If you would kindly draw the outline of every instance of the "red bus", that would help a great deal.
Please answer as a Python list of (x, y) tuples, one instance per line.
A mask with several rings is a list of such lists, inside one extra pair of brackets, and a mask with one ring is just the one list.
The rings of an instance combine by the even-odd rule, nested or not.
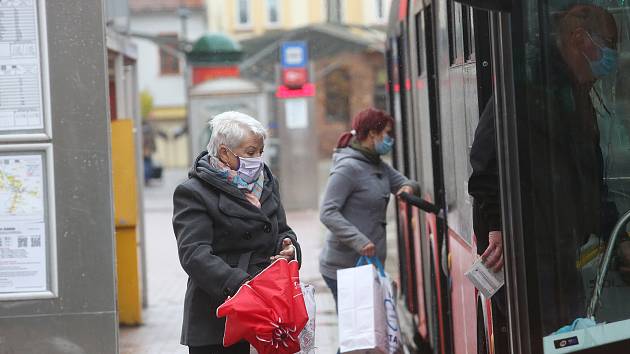
[[(449, 354), (478, 353), (630, 353), (630, 280), (628, 276), (630, 253), (627, 222), (630, 218), (630, 43), (630, 8), (625, 1), (603, 0), (576, 6), (569, 0), (393, 0), (391, 7), (386, 47), (389, 81), (389, 110), (396, 119), (394, 164), (400, 171), (421, 183), (422, 195), (402, 197), (397, 203), (401, 293), (399, 309), (406, 347), (412, 352)], [(476, 246), (485, 235), (474, 235), (473, 211), (474, 199), (469, 195), (469, 179), (473, 171), (469, 159), (481, 113), (488, 104), (493, 138), (491, 146), (497, 159), (495, 191), (502, 225), (505, 286), (502, 294), (486, 300), (463, 275), (482, 250)]]

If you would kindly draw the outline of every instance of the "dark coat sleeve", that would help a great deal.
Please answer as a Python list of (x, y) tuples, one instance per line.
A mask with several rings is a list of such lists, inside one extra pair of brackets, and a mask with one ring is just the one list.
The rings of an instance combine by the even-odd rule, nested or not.
[(295, 232), (288, 226), (286, 218), (286, 213), (283, 207), (280, 196), (279, 191), (279, 185), (276, 179), (274, 182), (274, 190), (273, 192), (277, 198), (278, 202), (277, 218), (278, 224), (278, 231), (279, 237), (278, 243), (276, 247), (276, 255), (282, 250), (282, 243), (285, 238), (291, 239), (292, 243), (295, 247), (295, 259), (299, 262), (301, 267), (302, 261), (302, 257), (301, 248), (297, 239)]
[(218, 299), (223, 299), (234, 294), (243, 282), (249, 279), (249, 274), (238, 268), (233, 268), (221, 258), (213, 253), (213, 222), (208, 213), (205, 204), (199, 195), (184, 184), (177, 187), (174, 193), (174, 207), (173, 226), (177, 242), (180, 261), (183, 268), (196, 285), (212, 296)]
[(470, 160), (473, 171), (468, 184), (468, 193), (475, 198), (474, 208), (478, 208), (474, 214), (480, 216), (484, 220), (473, 220), (474, 223), (484, 222), (489, 231), (501, 231), (501, 224), (500, 196), (494, 120), (493, 98), (491, 98), (486, 105), (480, 117), (479, 123), (476, 129), (473, 143), (470, 154)]

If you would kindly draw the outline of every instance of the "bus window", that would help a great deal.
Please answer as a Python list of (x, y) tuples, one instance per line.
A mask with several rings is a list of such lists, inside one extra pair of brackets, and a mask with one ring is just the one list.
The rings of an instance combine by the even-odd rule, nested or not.
[(475, 61), (475, 52), (474, 29), (473, 12), (473, 8), (469, 6), (462, 5), (462, 19), (463, 41), (463, 47), (464, 61)]
[(449, 41), (449, 56), (451, 65), (462, 64), (471, 61), (475, 61), (475, 42), (473, 8), (465, 5), (448, 0), (447, 3), (447, 21)]
[[(527, 122), (527, 133), (527, 175), (521, 176), (523, 193), (530, 204), (523, 218), (527, 247), (535, 247), (535, 270), (540, 312), (533, 317), (539, 322), (545, 353), (566, 353), (630, 337), (630, 241), (628, 224), (624, 216), (630, 209), (630, 110), (630, 7), (607, 8), (588, 4), (566, 6), (565, 0), (529, 1), (524, 16), (527, 28), (524, 60), (526, 78), (515, 85), (525, 87), (526, 98), (517, 98), (526, 108)], [(601, 279), (601, 292), (592, 303), (601, 264), (608, 264), (607, 273)], [(594, 333), (579, 334), (598, 323), (615, 328)], [(608, 246), (611, 250), (610, 255), (605, 252)]]
[(424, 34), (422, 26), (422, 17), (424, 12), (422, 11), (415, 15), (415, 31), (416, 44), (417, 52), (415, 56), (416, 58), (418, 70), (418, 76), (422, 76), (425, 72), (425, 65), (426, 67), (425, 58), (426, 58), (425, 53)]
[(454, 65), (456, 60), (457, 54), (457, 41), (455, 35), (455, 3), (451, 0), (447, 0), (446, 4), (447, 6), (447, 27), (449, 42), (448, 40), (449, 48), (449, 64)]

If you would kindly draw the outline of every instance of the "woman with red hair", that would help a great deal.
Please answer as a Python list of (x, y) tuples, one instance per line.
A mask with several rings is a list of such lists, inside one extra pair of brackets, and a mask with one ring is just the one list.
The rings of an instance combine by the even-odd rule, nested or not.
[(328, 229), (325, 246), (320, 256), (320, 272), (337, 302), (337, 291), (336, 270), (353, 267), (361, 255), (376, 256), (384, 263), (386, 255), (386, 208), (392, 193), (398, 194), (405, 192), (412, 194), (418, 189), (417, 183), (408, 179), (380, 158), (390, 152), (394, 143), (393, 133), (394, 119), (384, 111), (373, 108), (368, 108), (355, 115), (352, 125), (353, 130), (340, 136), (333, 158), (333, 164), (320, 210), (320, 220)]

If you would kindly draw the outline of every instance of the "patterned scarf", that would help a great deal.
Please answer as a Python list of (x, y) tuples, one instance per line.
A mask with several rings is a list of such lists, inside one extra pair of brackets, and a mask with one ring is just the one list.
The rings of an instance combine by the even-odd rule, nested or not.
[(228, 165), (222, 162), (218, 158), (211, 156), (208, 157), (212, 173), (220, 179), (242, 191), (247, 200), (256, 207), (261, 208), (260, 198), (262, 194), (264, 183), (264, 171), (261, 171), (259, 178), (253, 183), (249, 184), (239, 177), (237, 171), (232, 170)]

